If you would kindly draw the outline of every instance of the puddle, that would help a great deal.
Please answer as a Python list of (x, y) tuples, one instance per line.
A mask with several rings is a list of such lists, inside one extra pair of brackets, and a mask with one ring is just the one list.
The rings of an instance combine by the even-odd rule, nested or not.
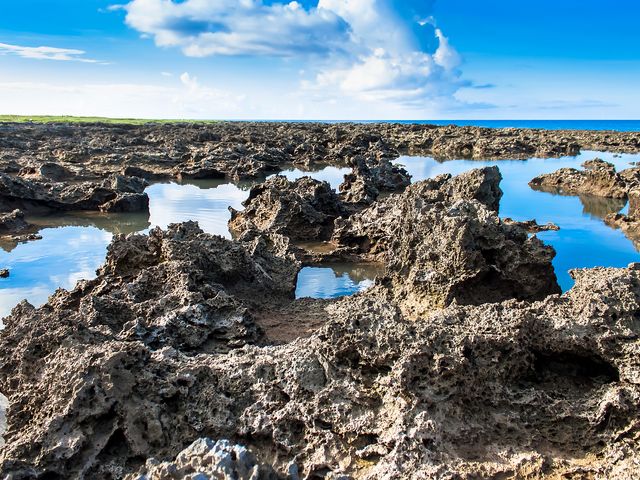
[(373, 286), (375, 278), (383, 272), (383, 266), (376, 264), (331, 263), (323, 266), (305, 267), (299, 272), (296, 294), (296, 298), (309, 298), (326, 299), (352, 295), (365, 290)]

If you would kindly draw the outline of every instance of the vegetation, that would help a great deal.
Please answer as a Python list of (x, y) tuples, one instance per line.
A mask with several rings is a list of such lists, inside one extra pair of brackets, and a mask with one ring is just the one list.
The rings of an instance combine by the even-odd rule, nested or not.
[(205, 123), (212, 123), (216, 120), (187, 120), (177, 119), (173, 120), (163, 119), (147, 119), (125, 118), (91, 117), (63, 116), (47, 116), (11, 115), (0, 115), (0, 122), (33, 123), (96, 123), (119, 124), (140, 125), (150, 123), (180, 123), (184, 122)]

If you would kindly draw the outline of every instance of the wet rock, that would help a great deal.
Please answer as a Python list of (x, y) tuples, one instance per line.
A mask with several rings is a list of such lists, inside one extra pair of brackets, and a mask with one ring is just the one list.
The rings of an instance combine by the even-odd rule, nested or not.
[(386, 277), (382, 282), (392, 286), (391, 290), (405, 311), (413, 316), (454, 303), (461, 304), (476, 304), (501, 301), (508, 298), (527, 299), (539, 299), (551, 294), (560, 292), (551, 263), (555, 255), (553, 248), (544, 245), (535, 237), (529, 237), (522, 227), (503, 223), (489, 206), (494, 207), (501, 194), (499, 187), (500, 176), (496, 169), (489, 168), (470, 172), (454, 178), (446, 175), (414, 184), (403, 193), (377, 202), (370, 208), (347, 219), (337, 219), (333, 241), (338, 245), (351, 248), (363, 255), (383, 260), (387, 266)]
[(545, 231), (559, 231), (560, 227), (553, 223), (549, 222), (543, 225), (538, 224), (536, 220), (521, 221), (517, 221), (507, 217), (502, 219), (502, 222), (507, 225), (517, 226), (525, 230), (530, 233), (537, 233)]
[(26, 222), (24, 212), (17, 209), (10, 213), (4, 214), (0, 213), (0, 236), (11, 235), (28, 230), (32, 226)]
[(330, 237), (334, 221), (343, 211), (342, 205), (338, 196), (328, 183), (304, 177), (292, 182), (281, 176), (275, 176), (263, 183), (252, 188), (248, 198), (243, 204), (246, 208), (241, 212), (230, 207), (231, 217), (229, 224), (230, 231), (239, 238), (246, 237), (257, 233), (275, 233), (287, 236), (293, 241), (320, 240)]
[(583, 163), (584, 170), (579, 170), (572, 168), (562, 168), (555, 172), (536, 177), (528, 184), (534, 189), (544, 191), (555, 192), (566, 195), (576, 195), (585, 194), (604, 197), (625, 198), (628, 190), (626, 182), (616, 171), (614, 165), (599, 159), (595, 159)]
[[(148, 207), (148, 197), (140, 191), (144, 190), (145, 181), (133, 177), (129, 178), (118, 176), (99, 182), (87, 182), (74, 183), (56, 182), (52, 183), (11, 177), (5, 174), (0, 173), (0, 205), (11, 206), (17, 205), (28, 210), (99, 210), (103, 208), (107, 211), (125, 211), (124, 208), (134, 208), (139, 210), (126, 210), (130, 211), (139, 211)], [(135, 193), (136, 197), (131, 197)]]
[(125, 480), (183, 480), (196, 478), (200, 480), (276, 480), (280, 478), (271, 466), (257, 464), (255, 456), (244, 447), (232, 444), (228, 441), (222, 440), (215, 442), (207, 438), (203, 438), (196, 441), (176, 456), (175, 461), (169, 462), (163, 462), (153, 459), (148, 460), (145, 466), (141, 469), (140, 473), (127, 476)]
[(615, 228), (619, 228), (638, 246), (640, 246), (640, 190), (636, 189), (629, 192), (629, 207), (628, 214), (616, 213), (612, 213), (605, 217), (605, 223)]
[(10, 271), (7, 269), (0, 269), (0, 278), (8, 278), (10, 275)]
[(89, 124), (1, 124), (0, 167), (4, 172), (19, 172), (22, 168), (35, 169), (34, 165), (53, 163), (76, 174), (81, 179), (98, 179), (122, 172), (151, 180), (193, 176), (210, 178), (222, 175), (229, 179), (260, 178), (289, 164), (307, 166), (344, 165), (352, 158), (360, 156), (377, 161), (396, 158), (401, 154), (431, 155), (440, 158), (519, 158), (573, 155), (582, 150), (633, 152), (640, 150), (640, 134), (633, 132), (557, 131), (522, 129), (492, 129), (468, 127), (398, 124), (336, 124), (244, 122), (240, 123), (219, 122), (214, 124), (183, 123), (179, 124), (115, 125)]

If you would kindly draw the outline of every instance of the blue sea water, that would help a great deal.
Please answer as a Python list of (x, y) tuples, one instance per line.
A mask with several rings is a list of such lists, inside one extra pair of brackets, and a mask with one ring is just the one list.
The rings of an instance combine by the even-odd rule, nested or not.
[(505, 120), (310, 120), (300, 121), (303, 123), (315, 122), (326, 123), (390, 123), (430, 125), (446, 126), (446, 125), (469, 126), (474, 126), (488, 128), (523, 128), (557, 130), (583, 130), (640, 132), (640, 120), (515, 120), (510, 120)]

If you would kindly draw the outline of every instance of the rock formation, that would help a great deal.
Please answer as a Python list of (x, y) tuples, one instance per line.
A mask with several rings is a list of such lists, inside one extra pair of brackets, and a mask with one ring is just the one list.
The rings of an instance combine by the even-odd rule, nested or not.
[(397, 302), (410, 314), (416, 315), (452, 304), (476, 304), (503, 300), (508, 298), (537, 299), (560, 291), (555, 279), (551, 262), (555, 254), (553, 249), (545, 246), (535, 237), (529, 237), (526, 230), (518, 225), (508, 225), (500, 221), (495, 211), (502, 193), (499, 187), (500, 175), (496, 167), (491, 167), (472, 171), (455, 177), (444, 175), (412, 185), (402, 194), (391, 196), (377, 202), (371, 207), (347, 219), (338, 219), (333, 240), (339, 246), (355, 249), (359, 254), (385, 261), (387, 267), (386, 282), (391, 284)]
[(0, 213), (0, 236), (15, 235), (29, 230), (32, 227), (26, 222), (24, 212), (17, 209), (5, 214)]
[(569, 195), (576, 195), (587, 194), (597, 196), (617, 198), (624, 198), (627, 194), (626, 182), (616, 171), (614, 165), (599, 159), (595, 159), (583, 163), (584, 170), (579, 170), (572, 168), (563, 168), (553, 173), (541, 175), (532, 179), (529, 184), (533, 189)]
[(247, 236), (254, 232), (275, 233), (284, 235), (295, 241), (320, 240), (330, 237), (333, 227), (333, 222), (344, 210), (338, 196), (327, 182), (322, 182), (306, 177), (291, 182), (282, 176), (275, 176), (263, 183), (252, 188), (248, 199), (242, 204), (246, 207), (242, 212), (231, 209), (230, 231), (238, 237)]
[(110, 212), (134, 211), (142, 211), (148, 209), (148, 197), (143, 191), (147, 183), (139, 179), (127, 178), (116, 176), (101, 182), (91, 182), (87, 181), (76, 183), (41, 181), (15, 177), (0, 172), (0, 209), (7, 210), (16, 206), (26, 210), (38, 211), (57, 210), (90, 210)]
[(253, 454), (244, 447), (232, 444), (225, 440), (214, 442), (210, 439), (204, 438), (196, 441), (177, 455), (174, 462), (162, 462), (152, 459), (147, 461), (140, 473), (127, 476), (125, 480), (170, 480), (190, 478), (201, 480), (278, 480), (279, 476), (270, 466), (258, 464)]

